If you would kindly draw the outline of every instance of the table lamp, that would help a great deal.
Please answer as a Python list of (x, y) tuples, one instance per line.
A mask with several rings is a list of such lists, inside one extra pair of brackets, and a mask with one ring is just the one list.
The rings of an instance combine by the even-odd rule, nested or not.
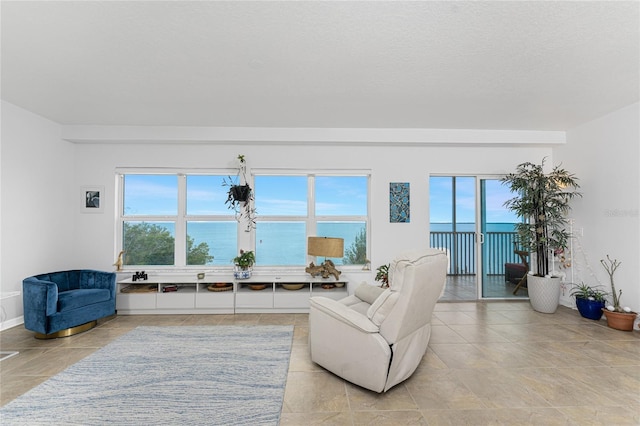
[(341, 272), (336, 269), (334, 264), (331, 260), (327, 260), (327, 258), (341, 258), (344, 254), (344, 241), (342, 238), (326, 237), (308, 237), (308, 247), (307, 254), (313, 256), (324, 256), (325, 260), (321, 265), (316, 266), (312, 263), (304, 270), (313, 276), (320, 275), (324, 278), (328, 278), (329, 275), (334, 275), (336, 281), (341, 273)]

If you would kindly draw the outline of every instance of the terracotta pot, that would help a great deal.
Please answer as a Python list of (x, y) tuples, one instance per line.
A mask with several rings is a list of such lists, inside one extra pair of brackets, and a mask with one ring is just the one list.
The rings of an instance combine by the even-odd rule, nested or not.
[(625, 331), (633, 331), (633, 327), (635, 319), (637, 315), (635, 312), (618, 312), (610, 311), (606, 309), (602, 309), (603, 312), (607, 320), (608, 327), (618, 330)]

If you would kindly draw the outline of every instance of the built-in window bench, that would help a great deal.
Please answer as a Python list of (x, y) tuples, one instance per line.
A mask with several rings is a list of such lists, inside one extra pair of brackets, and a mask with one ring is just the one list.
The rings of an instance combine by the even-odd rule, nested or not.
[(343, 278), (336, 280), (332, 277), (325, 279), (319, 277), (314, 278), (307, 274), (301, 275), (254, 275), (246, 280), (235, 279), (233, 275), (209, 274), (199, 279), (197, 274), (181, 274), (163, 273), (161, 274), (148, 274), (147, 279), (135, 279), (131, 277), (119, 280), (117, 284), (116, 311), (120, 315), (137, 314), (191, 314), (276, 313), (306, 313), (309, 309), (309, 297), (320, 295), (337, 300), (348, 296), (348, 280)]

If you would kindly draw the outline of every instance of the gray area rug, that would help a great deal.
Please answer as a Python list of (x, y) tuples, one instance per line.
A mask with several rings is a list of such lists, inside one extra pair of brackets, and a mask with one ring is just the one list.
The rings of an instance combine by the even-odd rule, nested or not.
[(139, 327), (121, 337), (11, 402), (0, 409), (0, 425), (104, 425), (278, 425), (283, 400), (293, 335), (293, 326), (193, 326), (189, 327)]

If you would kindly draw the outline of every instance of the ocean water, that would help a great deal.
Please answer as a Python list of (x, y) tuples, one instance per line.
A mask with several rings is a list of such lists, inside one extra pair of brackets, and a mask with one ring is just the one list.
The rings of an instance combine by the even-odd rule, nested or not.
[[(515, 232), (515, 223), (486, 223), (486, 232)], [(452, 223), (430, 223), (430, 228), (431, 232), (453, 232), (453, 227)], [(462, 223), (456, 223), (456, 232), (474, 232), (476, 229), (476, 223), (471, 223), (466, 222)]]
[[(306, 247), (306, 232), (304, 223), (292, 222), (259, 222), (256, 231), (256, 261), (258, 265), (301, 266), (307, 264)], [(212, 265), (230, 266), (239, 249), (249, 250), (251, 247), (237, 247), (236, 226), (234, 222), (194, 222), (188, 224), (188, 232), (194, 239), (196, 244), (206, 241), (214, 258)], [(336, 223), (328, 222), (318, 224), (318, 235), (344, 238), (345, 253), (355, 242), (356, 238), (365, 227), (365, 223)], [(488, 223), (486, 232), (514, 232), (514, 223)], [(453, 226), (449, 223), (430, 223), (432, 232), (452, 232)], [(475, 232), (475, 223), (460, 223), (456, 225), (457, 232)], [(338, 265), (343, 264), (342, 259), (330, 259)], [(429, 236), (425, 233), (425, 239), (429, 240)]]
[[(297, 222), (258, 222), (256, 232), (256, 245), (255, 249), (257, 265), (291, 266), (302, 266), (307, 264), (306, 247), (307, 243), (305, 224)], [(233, 258), (237, 256), (239, 249), (251, 250), (251, 247), (238, 247), (237, 232), (237, 224), (234, 220), (227, 222), (188, 222), (187, 227), (187, 232), (194, 240), (195, 246), (205, 241), (209, 248), (209, 254), (215, 258), (207, 266), (231, 266)], [(365, 223), (323, 222), (318, 224), (317, 235), (343, 238), (345, 254), (354, 246), (357, 237), (365, 228)], [(514, 232), (514, 223), (489, 223), (486, 227), (486, 232)], [(430, 223), (431, 232), (452, 232), (454, 226), (450, 223)], [(475, 223), (458, 223), (455, 228), (459, 232), (475, 232)], [(161, 223), (174, 235), (173, 224)], [(342, 258), (333, 258), (333, 262), (339, 265), (344, 263)], [(429, 240), (430, 236), (425, 233), (425, 239)]]
[[(256, 265), (302, 266), (307, 264), (306, 245), (307, 247), (305, 223), (296, 222), (258, 222), (256, 230)], [(209, 265), (230, 266), (239, 249), (250, 250), (251, 247), (237, 247), (236, 223), (232, 222), (189, 222), (188, 227), (188, 234), (193, 238), (196, 245), (205, 241), (209, 247), (209, 254), (215, 258)], [(317, 235), (343, 238), (345, 254), (355, 242), (357, 237), (365, 227), (365, 223), (343, 223), (324, 222), (318, 224)], [(343, 264), (343, 259), (333, 258), (333, 262), (338, 265)]]

